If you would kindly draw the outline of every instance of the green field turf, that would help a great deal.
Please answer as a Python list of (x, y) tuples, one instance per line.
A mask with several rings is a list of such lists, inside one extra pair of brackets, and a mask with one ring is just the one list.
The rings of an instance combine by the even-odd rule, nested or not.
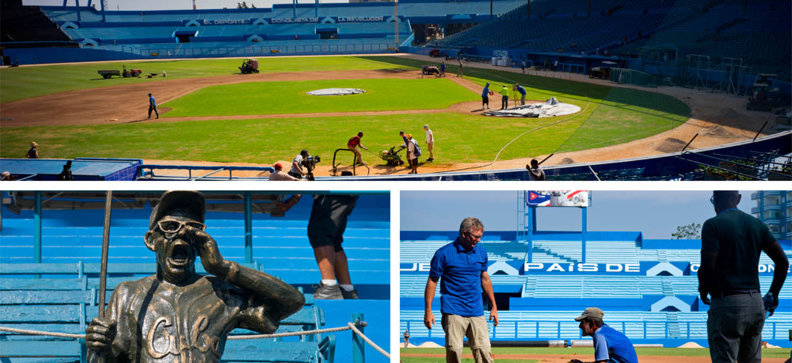
[[(436, 164), (505, 160), (619, 144), (652, 135), (678, 126), (689, 117), (690, 110), (684, 103), (671, 97), (650, 92), (622, 89), (500, 71), (466, 68), (465, 78), (482, 85), (488, 81), (496, 86), (518, 82), (526, 86), (529, 100), (543, 100), (555, 95), (560, 101), (580, 106), (582, 111), (575, 115), (540, 119), (483, 117), (474, 112), (467, 113), (395, 114), (391, 115), (168, 122), (152, 123), (143, 122), (111, 125), (1, 128), (0, 136), (0, 157), (23, 157), (31, 139), (39, 142), (39, 154), (44, 158), (103, 157), (232, 162), (271, 163), (277, 160), (291, 160), (303, 147), (324, 158), (322, 164), (329, 165), (334, 149), (345, 147), (347, 139), (359, 131), (366, 132), (362, 143), (374, 152), (402, 143), (397, 131), (413, 133), (425, 149), (422, 125), (429, 123), (435, 133)], [(448, 103), (479, 99), (478, 93), (470, 92), (444, 79), (417, 79), (411, 80), (363, 80), (387, 87), (395, 81), (404, 82), (401, 95), (388, 95), (383, 101), (358, 103), (346, 100), (364, 100), (365, 95), (343, 96), (345, 107), (370, 110), (397, 107), (406, 102), (404, 109), (415, 109), (423, 96)], [(414, 69), (417, 73), (422, 62), (396, 57), (314, 57), (310, 58), (260, 58), (261, 69), (277, 70), (364, 69)], [(26, 69), (1, 70), (3, 97), (24, 83), (41, 94), (76, 84), (87, 87), (105, 83), (99, 80), (78, 82), (73, 74), (52, 88), (40, 79), (5, 81), (9, 71)], [(244, 108), (253, 113), (274, 112), (292, 100), (260, 101), (253, 102), (230, 91), (216, 96), (228, 97), (233, 114), (245, 114), (239, 110)], [(236, 65), (237, 60), (164, 61), (175, 69), (194, 69), (194, 76), (233, 72), (224, 67)], [(326, 112), (339, 104), (302, 106), (295, 102), (290, 107), (293, 113)], [(94, 70), (98, 65), (82, 65), (33, 67), (44, 73), (62, 68)], [(195, 108), (198, 103), (187, 96), (168, 103), (165, 107), (175, 107), (172, 116), (184, 111), (177, 103), (190, 101)], [(292, 91), (304, 92), (299, 81), (289, 85), (278, 83)], [(363, 152), (365, 162), (383, 163), (374, 154)], [(258, 97), (273, 97), (265, 92), (247, 91)], [(419, 88), (427, 93), (418, 98), (412, 90)], [(239, 87), (256, 87), (267, 83), (232, 85)], [(498, 95), (491, 97), (491, 106), (499, 106)], [(380, 87), (376, 86), (372, 95), (382, 95)], [(442, 88), (442, 92), (431, 92), (433, 86)], [(453, 74), (455, 66), (449, 65), (449, 73)], [(212, 87), (195, 93), (213, 91)]]
[[(400, 361), (403, 363), (430, 363), (445, 362), (445, 358), (419, 357), (401, 357)], [(522, 359), (518, 360), (512, 359), (506, 359), (500, 358), (496, 356), (496, 363), (529, 363), (538, 362), (538, 360), (530, 360)], [(475, 360), (471, 358), (464, 358), (460, 361), (463, 363), (474, 363)]]
[[(492, 351), (499, 363), (504, 360), (497, 359), (499, 354), (537, 354), (572, 355), (576, 353), (578, 355), (593, 355), (593, 348), (589, 347), (545, 348), (498, 347), (493, 347)], [(636, 348), (636, 353), (639, 358), (643, 356), (663, 356), (686, 357), (709, 357), (709, 349), (703, 348), (698, 349), (684, 348)], [(762, 349), (762, 358), (789, 358), (790, 354), (789, 349), (779, 348)], [(401, 348), (400, 353), (417, 354), (445, 354), (444, 348)], [(404, 363), (433, 362), (439, 361), (435, 358), (402, 357), (401, 359)], [(463, 352), (470, 355), (470, 350), (466, 347)]]
[[(442, 109), (461, 102), (478, 100), (477, 95), (447, 79), (433, 78), (429, 79), (379, 79), (323, 80), (283, 82), (256, 82), (213, 86), (207, 87), (161, 105), (173, 110), (163, 113), (163, 117), (209, 116), (283, 114), (306, 112), (314, 113), (427, 109)], [(310, 96), (306, 92), (325, 88), (359, 88), (366, 91), (362, 94), (339, 96)]]
[[(126, 84), (148, 82), (159, 82), (164, 80), (194, 78), (238, 74), (242, 59), (211, 59), (187, 60), (104, 62), (43, 66), (34, 66), (0, 69), (0, 103), (21, 99), (73, 90), (121, 85)], [(372, 58), (340, 56), (338, 57), (274, 57), (260, 58), (260, 73), (319, 71), (328, 71), (354, 69), (367, 70), (389, 68), (405, 69), (409, 67), (396, 65)], [(124, 65), (129, 69), (140, 69), (146, 74), (158, 72), (159, 76), (152, 78), (113, 78), (105, 81), (96, 70), (112, 69), (121, 70)], [(160, 77), (164, 70), (167, 74), (167, 78)]]

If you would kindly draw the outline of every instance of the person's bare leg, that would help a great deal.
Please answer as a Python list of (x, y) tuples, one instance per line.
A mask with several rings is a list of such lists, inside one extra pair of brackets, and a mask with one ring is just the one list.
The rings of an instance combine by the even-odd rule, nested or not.
[[(314, 248), (314, 252), (315, 258), (323, 280), (335, 280), (336, 278), (335, 272), (336, 254), (333, 246), (321, 246)], [(346, 266), (346, 257), (344, 257), (344, 263)]]
[(334, 259), (335, 260), (334, 267), (334, 275), (337, 280), (339, 284), (346, 285), (352, 285), (351, 279), (348, 268), (348, 262), (347, 257), (344, 251), (335, 252)]

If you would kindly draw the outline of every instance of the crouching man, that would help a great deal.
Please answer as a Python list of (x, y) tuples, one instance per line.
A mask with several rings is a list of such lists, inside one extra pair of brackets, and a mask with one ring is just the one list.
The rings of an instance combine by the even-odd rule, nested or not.
[[(146, 246), (156, 253), (157, 271), (155, 275), (118, 285), (111, 296), (104, 318), (95, 318), (86, 330), (86, 342), (89, 361), (96, 361), (98, 357), (104, 357), (106, 362), (219, 362), (229, 333), (237, 327), (264, 333), (275, 332), (280, 321), (301, 309), (304, 304), (304, 296), (298, 290), (273, 276), (241, 266), (235, 262), (224, 260), (214, 239), (204, 231), (205, 199), (201, 193), (189, 191), (170, 191), (163, 194), (158, 205), (153, 209), (145, 239)], [(200, 257), (205, 270), (213, 276), (195, 274), (196, 255)]]
[[(574, 319), (580, 322), (579, 326), (583, 336), (591, 336), (593, 339), (595, 354), (595, 360), (591, 363), (638, 363), (636, 352), (630, 340), (622, 333), (615, 330), (603, 322), (604, 313), (601, 309), (594, 307), (590, 307), (585, 309), (581, 315)], [(586, 363), (576, 359), (572, 359), (569, 363)]]

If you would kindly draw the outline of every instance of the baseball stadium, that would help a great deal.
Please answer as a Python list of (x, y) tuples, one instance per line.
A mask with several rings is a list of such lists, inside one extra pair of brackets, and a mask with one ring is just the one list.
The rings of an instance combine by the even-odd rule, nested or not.
[[(165, 198), (164, 193), (155, 191), (71, 192), (16, 191), (3, 193), (4, 204), (0, 234), (0, 362), (86, 362), (86, 328), (123, 285), (160, 272), (159, 257), (147, 245), (150, 217)], [(268, 274), (300, 291), (305, 296), (305, 305), (282, 321), (273, 335), (257, 336), (255, 331), (238, 328), (224, 333), (218, 356), (224, 362), (357, 362), (391, 362), (386, 356), (390, 343), (390, 198), (387, 192), (344, 192), (358, 197), (343, 236), (349, 272), (359, 299), (330, 300), (314, 299), (313, 291), (321, 276), (306, 231), (314, 197), (334, 194), (329, 192), (305, 192), (296, 203), (288, 203), (295, 193), (271, 192), (214, 192), (205, 192), (205, 231), (215, 239), (223, 258), (255, 271)], [(177, 361), (201, 361), (184, 354), (206, 352), (201, 327), (190, 321), (193, 331), (183, 335), (170, 329), (161, 335), (148, 330), (147, 350)], [(193, 309), (201, 311), (199, 305), (180, 300), (175, 312)], [(197, 274), (206, 274), (204, 256), (201, 252), (201, 265), (195, 261)], [(149, 298), (162, 294), (161, 290), (149, 290)], [(141, 317), (140, 330), (147, 329)], [(163, 327), (171, 327), (167, 319)], [(156, 310), (153, 302), (149, 310)], [(284, 203), (292, 207), (281, 208)]]
[[(105, 1), (65, 0), (59, 5), (37, 6), (3, 0), (0, 83), (0, 167), (10, 180), (267, 180), (278, 163), (288, 171), (302, 149), (308, 152), (297, 176), (321, 180), (530, 180), (526, 165), (537, 159), (548, 180), (789, 180), (792, 138), (789, 109), (792, 97), (789, 1), (774, 0), (623, 1), (405, 0), (396, 2), (288, 3), (256, 8), (243, 3), (236, 9), (213, 9), (202, 1), (193, 2), (192, 10), (105, 9)], [(356, 134), (363, 133), (358, 146), (348, 146)], [(397, 134), (403, 130), (415, 143)], [(414, 159), (415, 173), (407, 166)]]
[[(699, 298), (697, 273), (700, 265), (701, 239), (647, 239), (644, 233), (622, 222), (623, 230), (590, 230), (591, 208), (599, 191), (564, 191), (556, 192), (514, 191), (514, 197), (517, 225), (515, 230), (484, 230), (479, 244), (487, 254), (487, 269), (496, 301), (499, 322), (496, 327), (490, 319), (486, 322), (495, 362), (535, 362), (558, 363), (578, 359), (587, 362), (593, 361), (592, 337), (583, 336), (576, 317), (587, 308), (596, 307), (604, 311), (604, 323), (625, 335), (634, 345), (640, 362), (711, 362), (708, 347), (707, 321), (709, 306)], [(440, 327), (441, 305), (439, 284), (432, 301), (432, 309), (436, 322), (432, 330), (424, 325), (425, 292), (435, 252), (461, 235), (461, 231), (447, 229), (417, 230), (405, 225), (403, 216), (400, 240), (400, 335), (391, 339), (400, 340), (402, 362), (436, 362), (445, 359), (445, 326)], [(762, 362), (784, 362), (789, 360), (792, 342), (792, 293), (786, 286), (780, 291), (779, 305), (774, 314), (765, 320), (762, 332)], [(742, 195), (754, 205), (749, 212), (769, 225), (774, 225), (773, 218), (765, 218), (773, 201), (788, 200), (789, 191), (761, 191)], [(578, 210), (579, 221), (556, 221), (555, 225), (583, 226), (579, 228), (548, 229), (548, 209)], [(762, 252), (758, 268), (762, 294), (766, 293), (773, 279), (775, 264)], [(423, 192), (415, 203), (440, 203), (451, 199), (446, 192)], [(485, 226), (506, 213), (487, 212), (486, 208), (476, 207), (453, 214), (478, 212)], [(493, 194), (460, 192), (456, 198), (483, 205)], [(774, 233), (788, 259), (792, 257), (791, 234), (787, 232)], [(468, 336), (462, 356), (472, 362)], [(484, 298), (484, 319), (490, 317), (488, 299)], [(434, 209), (429, 213), (439, 220), (427, 225), (438, 225), (441, 218)], [(552, 199), (555, 194), (568, 203), (555, 204)], [(654, 224), (665, 218), (652, 213)], [(788, 209), (789, 203), (782, 201), (779, 205)], [(649, 194), (663, 195), (661, 190)]]

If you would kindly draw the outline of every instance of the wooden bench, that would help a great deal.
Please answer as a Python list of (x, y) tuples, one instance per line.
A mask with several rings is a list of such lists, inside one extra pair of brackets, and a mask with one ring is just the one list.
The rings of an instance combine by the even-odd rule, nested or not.
[[(67, 263), (63, 264), (53, 263), (37, 264), (0, 264), (0, 326), (13, 328), (75, 334), (83, 334), (86, 327), (98, 313), (98, 264)], [(312, 334), (293, 337), (226, 341), (223, 362), (332, 362), (335, 346), (335, 335)], [(14, 362), (85, 362), (86, 347), (83, 339), (28, 335), (0, 331), (0, 362), (9, 358)], [(277, 333), (319, 329), (326, 323), (322, 309), (316, 306), (311, 295), (306, 295), (306, 304), (300, 311), (282, 321)], [(138, 264), (109, 264), (106, 301), (108, 301), (113, 289), (122, 281), (135, 280), (152, 273), (155, 268), (152, 263)], [(237, 328), (231, 335), (256, 333)], [(258, 264), (242, 264), (250, 268), (260, 268)], [(202, 266), (197, 265), (200, 274), (204, 272)]]
[(121, 72), (117, 70), (99, 70), (96, 72), (100, 75), (105, 79), (109, 79), (113, 76), (121, 76)]

